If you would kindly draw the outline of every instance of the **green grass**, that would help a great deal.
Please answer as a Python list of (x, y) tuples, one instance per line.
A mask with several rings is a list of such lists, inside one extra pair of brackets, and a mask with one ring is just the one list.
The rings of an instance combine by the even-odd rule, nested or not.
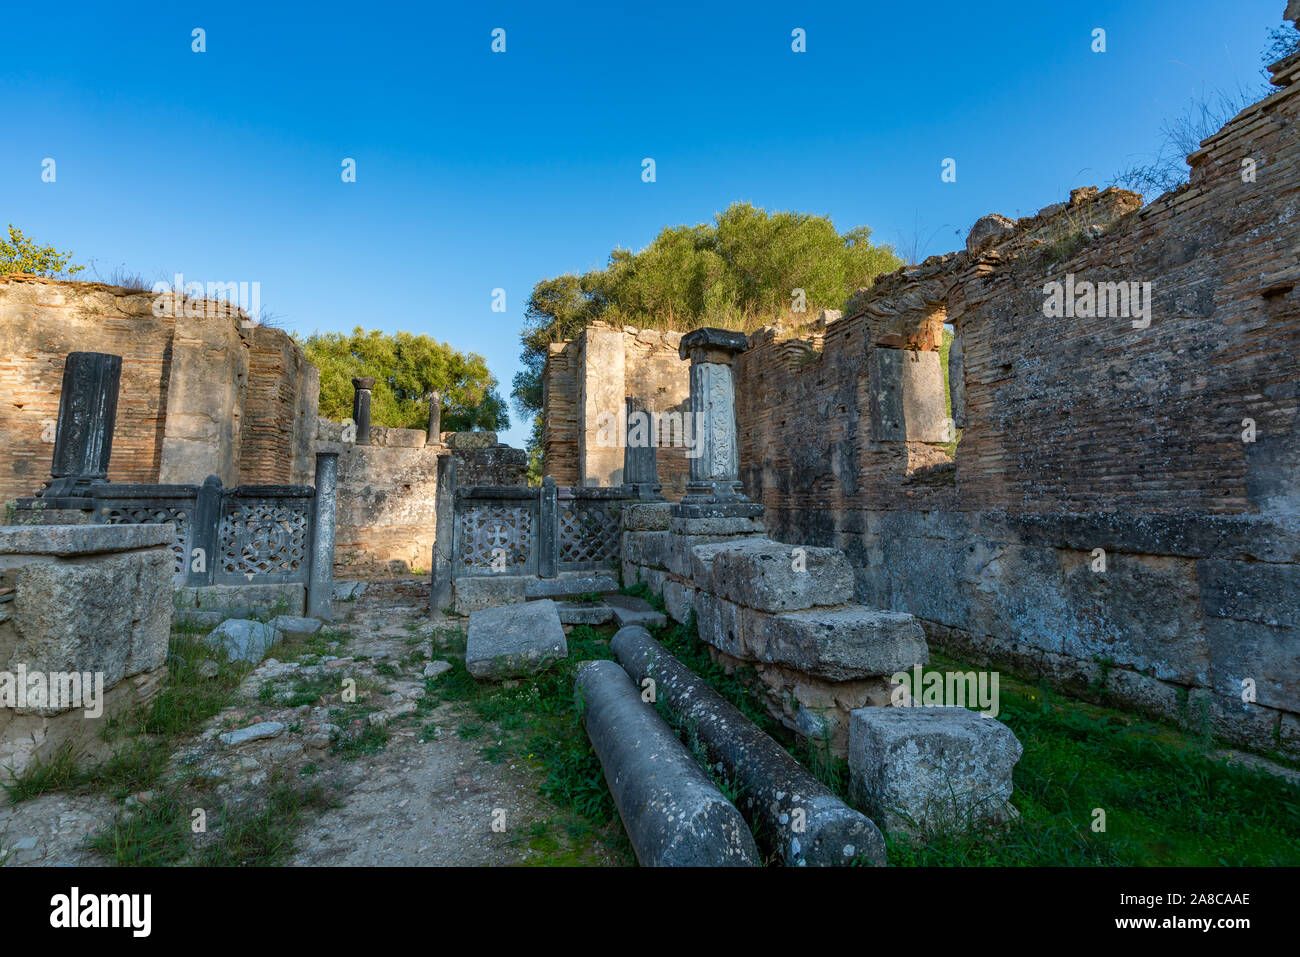
[(529, 836), (530, 846), (542, 854), (528, 863), (570, 864), (588, 862), (598, 849), (628, 864), (634, 859), (600, 766), (584, 730), (573, 690), (575, 671), (582, 661), (611, 657), (607, 641), (612, 630), (578, 626), (568, 635), (568, 657), (541, 675), (513, 686), (478, 682), (463, 667), (464, 633), (459, 630), (440, 636), (452, 653), (445, 655), (454, 667), (436, 679), (426, 679), (426, 696), (421, 703), (429, 711), (444, 703), (455, 703), (469, 712), (478, 720), (463, 722), (457, 730), (462, 737), (477, 736), (468, 732), (478, 725), (491, 725), (491, 742), (479, 749), (484, 759), (494, 762), (512, 761), (535, 766), (541, 774), (540, 794), (558, 809), (550, 830)]
[[(1022, 817), (1007, 827), (957, 835), (929, 834), (924, 844), (896, 833), (886, 836), (892, 865), (1300, 865), (1300, 788), (1266, 772), (1235, 766), (1208, 753), (1212, 740), (1123, 712), (1071, 699), (1001, 673), (999, 719), (1012, 728), (1025, 750), (1015, 769), (1013, 803)], [(730, 676), (711, 660), (692, 628), (674, 625), (659, 632), (660, 642), (759, 726), (785, 744), (792, 754), (835, 793), (849, 802), (847, 765), (821, 748), (790, 742), (790, 735), (766, 714), (749, 688), (754, 676), (740, 669)], [(931, 670), (970, 670), (968, 666), (936, 656)], [(1092, 831), (1094, 808), (1106, 811), (1106, 832)]]

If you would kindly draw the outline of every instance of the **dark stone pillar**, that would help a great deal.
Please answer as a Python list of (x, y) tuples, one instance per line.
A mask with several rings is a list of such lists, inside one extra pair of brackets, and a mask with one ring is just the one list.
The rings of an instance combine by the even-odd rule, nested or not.
[(352, 416), (356, 429), (356, 436), (355, 441), (357, 445), (368, 445), (370, 440), (370, 425), (372, 392), (375, 380), (373, 377), (360, 377), (351, 379), (355, 390)]
[(457, 462), (454, 454), (444, 453), (438, 456), (436, 479), (435, 506), (436, 521), (433, 551), (430, 602), (430, 612), (439, 612), (452, 606), (453, 596), (453, 563), (455, 534), (454, 525), (454, 503), (457, 480)]
[(336, 501), (337, 497), (338, 453), (321, 452), (316, 454), (315, 489), (311, 562), (309, 577), (306, 614), (324, 621), (332, 620), (332, 600)]
[(93, 485), (105, 483), (109, 465), (118, 397), (122, 359), (116, 355), (74, 351), (66, 356), (51, 470), (52, 482), (42, 496), (47, 499), (82, 497)]
[(627, 438), (625, 442), (623, 480), (625, 486), (634, 487), (638, 498), (643, 501), (664, 501), (657, 472), (657, 451), (653, 415), (645, 409), (645, 401), (629, 396), (625, 398), (626, 408), (626, 430)]
[(558, 491), (553, 477), (548, 475), (544, 477), (540, 490), (538, 541), (538, 554), (537, 575), (542, 578), (556, 578), (558, 571), (559, 545), (558, 536)]
[(429, 405), (429, 420), (426, 439), (426, 445), (436, 445), (441, 443), (441, 394), (436, 390), (431, 393)]
[[(213, 584), (216, 566), (218, 562), (218, 540), (223, 492), (221, 479), (216, 475), (209, 475), (199, 489), (191, 526), (190, 551), (186, 568), (185, 584), (189, 586), (205, 586)], [(203, 570), (196, 570), (195, 564), (201, 565)]]

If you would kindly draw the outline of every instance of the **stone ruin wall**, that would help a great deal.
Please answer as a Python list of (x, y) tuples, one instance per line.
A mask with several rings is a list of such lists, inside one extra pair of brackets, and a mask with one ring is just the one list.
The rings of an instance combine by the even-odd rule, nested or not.
[[(543, 436), (543, 469), (561, 485), (608, 486), (622, 484), (624, 449), (601, 442), (599, 419), (606, 412), (621, 417), (627, 395), (642, 400), (650, 412), (688, 413), (689, 389), (688, 365), (677, 354), (681, 333), (625, 327), (617, 328), (598, 322), (588, 326), (578, 338), (551, 345), (543, 378), (544, 431)], [(657, 449), (659, 475), (665, 497), (675, 501), (683, 495), (690, 468), (685, 448), (674, 447)]]
[(49, 478), (64, 359), (72, 350), (120, 354), (123, 365), (109, 480), (120, 483), (201, 483), (208, 474), (217, 474), (226, 486), (274, 483), (312, 484), (314, 472), (313, 446), (319, 375), (289, 335), (277, 329), (242, 324), (238, 315), (222, 311), (222, 303), (210, 302), (214, 315), (205, 318), (153, 316), (154, 294), (105, 285), (12, 275), (0, 278), (0, 387), (6, 398), (0, 404), (0, 435), (4, 436), (5, 455), (0, 458), (0, 502), (31, 495)]
[[(1191, 183), (1140, 210), (1132, 193), (1086, 190), (1017, 223), (985, 217), (962, 250), (882, 278), (820, 334), (797, 341), (772, 328), (755, 335), (737, 363), (737, 406), (744, 487), (766, 506), (767, 533), (778, 540), (841, 547), (854, 564), (860, 601), (920, 617), (932, 643), (969, 660), (1008, 665), (1081, 695), (1133, 707), (1266, 750), (1300, 753), (1300, 296), (1300, 167), (1294, 122), (1300, 110), (1300, 87), (1288, 86), (1239, 115), (1191, 156)], [(1154, 304), (1149, 329), (1134, 328), (1130, 318), (1047, 318), (1043, 285), (1068, 273), (1088, 281), (1151, 281)], [(939, 323), (955, 328), (953, 415), (965, 429), (951, 464), (938, 435), (927, 435), (935, 417), (932, 372), (909, 380), (907, 369), (934, 366)], [(1242, 182), (1242, 158), (1256, 161), (1256, 181)], [(1255, 681), (1257, 702), (1242, 703), (1242, 680)], [(1256, 422), (1257, 442), (1241, 440), (1246, 418)], [(1106, 550), (1106, 572), (1092, 571), (1097, 547)], [(1286, 82), (1300, 74), (1297, 57), (1280, 76)]]

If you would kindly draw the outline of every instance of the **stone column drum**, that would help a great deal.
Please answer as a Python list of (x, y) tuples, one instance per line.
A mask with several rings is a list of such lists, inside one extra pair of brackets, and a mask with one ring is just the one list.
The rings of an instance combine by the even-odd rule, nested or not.
[(374, 377), (360, 377), (351, 379), (355, 391), (352, 416), (356, 429), (355, 444), (360, 445), (368, 445), (370, 441), (370, 425), (372, 392), (375, 381)]

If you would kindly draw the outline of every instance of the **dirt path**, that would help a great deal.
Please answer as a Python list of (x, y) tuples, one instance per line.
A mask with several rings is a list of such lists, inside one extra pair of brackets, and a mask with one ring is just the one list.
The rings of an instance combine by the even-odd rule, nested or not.
[[(336, 621), (329, 626), (330, 645), (302, 655), (280, 648), (286, 660), (267, 659), (241, 683), (238, 703), (212, 717), (201, 733), (181, 743), (171, 758), (172, 780), (186, 780), (187, 794), (211, 794), (195, 800), (232, 809), (258, 806), (272, 785), (321, 786), (329, 807), (305, 810), (290, 863), (316, 865), (508, 865), (547, 862), (556, 851), (554, 840), (538, 841), (556, 814), (538, 794), (539, 772), (529, 764), (486, 761), (479, 751), (490, 739), (462, 737), (457, 731), (468, 718), (461, 704), (424, 704), (427, 665), (448, 658), (447, 631), (464, 623), (427, 614), (427, 582), (406, 579), (371, 582), (360, 599), (335, 603)], [(49, 793), (13, 806), (0, 802), (0, 860), (10, 865), (99, 864), (112, 863), (86, 846), (86, 836), (104, 828), (125, 806), (108, 795), (84, 788), (70, 793)], [(277, 731), (270, 736), (234, 745), (222, 742), (220, 735), (260, 724)], [(599, 850), (565, 848), (565, 863), (607, 863)], [(340, 687), (354, 687), (356, 702), (342, 706)], [(148, 793), (127, 798), (127, 805), (153, 799)]]

